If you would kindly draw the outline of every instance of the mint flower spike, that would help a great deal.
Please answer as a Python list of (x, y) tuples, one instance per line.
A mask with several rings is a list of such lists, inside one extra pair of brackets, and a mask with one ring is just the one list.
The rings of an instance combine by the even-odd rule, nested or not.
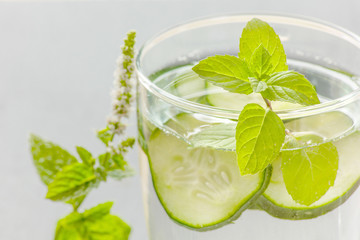
[(137, 32), (131, 31), (127, 34), (127, 38), (124, 40), (125, 44), (121, 47), (122, 53), (117, 60), (117, 67), (114, 73), (114, 89), (111, 93), (112, 97), (112, 111), (111, 115), (107, 119), (107, 126), (113, 135), (120, 135), (125, 131), (126, 126), (121, 120), (129, 117), (129, 112), (131, 104), (134, 100), (133, 97), (134, 93), (132, 92), (135, 74), (134, 73), (134, 57), (135, 53), (134, 49), (136, 33)]

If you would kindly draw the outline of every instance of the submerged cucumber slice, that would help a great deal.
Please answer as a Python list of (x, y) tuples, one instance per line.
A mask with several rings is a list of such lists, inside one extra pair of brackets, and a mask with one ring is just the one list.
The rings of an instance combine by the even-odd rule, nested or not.
[(177, 96), (187, 100), (196, 102), (200, 102), (204, 99), (202, 99), (205, 94), (206, 89), (205, 84), (205, 80), (201, 79), (195, 72), (191, 71), (187, 71), (185, 72), (180, 74), (174, 77), (172, 78), (174, 78), (169, 85), (164, 88), (171, 93)]
[[(313, 204), (309, 206), (302, 205), (295, 202), (287, 192), (283, 179), (281, 169), (281, 161), (280, 159), (273, 163), (273, 173), (268, 187), (258, 201), (258, 205), (270, 214), (276, 217), (295, 220), (300, 219), (307, 219), (316, 217), (324, 214), (334, 209), (346, 201), (358, 187), (360, 182), (360, 162), (359, 158), (360, 132), (355, 132), (337, 141), (333, 142), (337, 149), (339, 156), (339, 170), (334, 185), (328, 190), (326, 194)], [(338, 125), (327, 130), (319, 125), (319, 131), (324, 135), (330, 136), (338, 134), (338, 129), (344, 129), (352, 125), (352, 121), (345, 114), (338, 112), (334, 112), (315, 117), (311, 120), (326, 118), (330, 123), (333, 119)], [(311, 126), (316, 126), (318, 121), (311, 121), (308, 119), (307, 128), (304, 123), (296, 126), (302, 126), (302, 130), (314, 130)]]
[[(253, 93), (248, 95), (228, 92), (219, 87), (213, 85), (207, 82), (207, 89), (208, 93), (207, 98), (207, 102), (211, 105), (216, 107), (229, 109), (236, 110), (241, 110), (249, 103), (256, 103), (264, 107), (267, 107), (263, 100), (261, 94), (257, 93)], [(278, 101), (272, 101), (272, 106), (274, 110), (288, 110), (292, 109), (301, 108), (302, 106), (298, 104), (291, 103)]]
[[(150, 169), (152, 174), (154, 188), (160, 201), (170, 218), (183, 225), (189, 228), (204, 231), (220, 227), (234, 220), (258, 198), (265, 189), (270, 178), (271, 172), (270, 168), (262, 173), (254, 175), (241, 176), (239, 170), (234, 152), (228, 152), (216, 150), (208, 148), (192, 148), (183, 141), (172, 135), (167, 134), (159, 129), (153, 132), (148, 144)], [(183, 114), (167, 123), (167, 127), (179, 128), (179, 123), (184, 124), (181, 130), (195, 128), (202, 122), (194, 119), (191, 115)]]

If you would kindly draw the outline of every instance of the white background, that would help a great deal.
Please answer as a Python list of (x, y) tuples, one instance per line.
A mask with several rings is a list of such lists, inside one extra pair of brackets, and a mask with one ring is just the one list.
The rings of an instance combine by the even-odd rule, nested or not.
[[(0, 170), (0, 240), (45, 240), (52, 239), (57, 220), (72, 210), (66, 205), (45, 200), (46, 188), (41, 182), (33, 166), (27, 142), (28, 134), (33, 132), (60, 144), (74, 153), (74, 145), (82, 145), (97, 154), (104, 150), (93, 132), (105, 125), (105, 118), (110, 110), (110, 99), (109, 92), (112, 86), (114, 63), (119, 53), (119, 47), (126, 32), (131, 29), (136, 29), (138, 33), (138, 47), (147, 39), (164, 28), (195, 18), (210, 15), (225, 13), (262, 11), (307, 15), (329, 21), (342, 26), (360, 34), (360, 1), (310, 0), (293, 1), (287, 0), (278, 1), (274, 0), (260, 1), (253, 0), (215, 1), (150, 1), (6, 1), (0, 2)], [(141, 196), (140, 176), (138, 175), (120, 182), (110, 181), (91, 193), (84, 203), (84, 209), (109, 200), (115, 201), (112, 213), (120, 216), (133, 227), (131, 240), (147, 239)], [(138, 171), (137, 151), (135, 150), (128, 155), (128, 162)], [(134, 136), (136, 132), (136, 124), (134, 116), (130, 122), (129, 134)]]

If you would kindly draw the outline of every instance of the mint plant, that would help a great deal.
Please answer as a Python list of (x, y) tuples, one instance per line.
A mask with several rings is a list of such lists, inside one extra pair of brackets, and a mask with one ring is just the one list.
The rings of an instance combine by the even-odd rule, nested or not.
[[(338, 168), (338, 154), (335, 146), (331, 143), (322, 143), (322, 138), (315, 135), (305, 136), (296, 136), (286, 129), (283, 122), (272, 109), (271, 101), (282, 101), (304, 105), (311, 105), (320, 103), (314, 86), (302, 74), (288, 69), (285, 52), (279, 37), (270, 25), (263, 21), (255, 18), (248, 22), (241, 35), (238, 56), (220, 55), (212, 56), (200, 61), (193, 69), (200, 77), (219, 87), (231, 92), (248, 95), (254, 93), (260, 93), (266, 105), (266, 109), (256, 103), (251, 103), (245, 106), (239, 116), (237, 124), (221, 124), (210, 126), (192, 137), (192, 142), (197, 146), (211, 147), (226, 150), (235, 150), (241, 175), (260, 173), (269, 167), (276, 159), (281, 158), (281, 167), (286, 188), (293, 200), (301, 204), (310, 205), (322, 197), (334, 183)], [(306, 145), (310, 142), (315, 143), (311, 148)]]
[(80, 158), (77, 158), (58, 145), (44, 140), (38, 136), (32, 134), (30, 137), (31, 152), (35, 166), (41, 179), (49, 187), (45, 198), (55, 201), (60, 201), (72, 205), (73, 211), (69, 215), (58, 221), (54, 240), (92, 240), (103, 239), (124, 240), (128, 239), (131, 229), (125, 222), (118, 217), (109, 213), (113, 204), (109, 202), (98, 205), (81, 213), (78, 210), (88, 193), (98, 186), (102, 182), (106, 181), (109, 177), (118, 180), (133, 175), (133, 171), (125, 160), (124, 156), (135, 143), (135, 138), (122, 138), (126, 127), (123, 120), (128, 118), (129, 110), (130, 105), (133, 99), (132, 86), (132, 78), (134, 74), (134, 56), (135, 32), (129, 32), (122, 48), (122, 54), (117, 62), (118, 67), (115, 73), (114, 89), (112, 93), (113, 98), (112, 113), (107, 122), (107, 126), (103, 129), (97, 132), (97, 138), (105, 145), (105, 152), (96, 157), (89, 151), (83, 147), (77, 145), (76, 150)]

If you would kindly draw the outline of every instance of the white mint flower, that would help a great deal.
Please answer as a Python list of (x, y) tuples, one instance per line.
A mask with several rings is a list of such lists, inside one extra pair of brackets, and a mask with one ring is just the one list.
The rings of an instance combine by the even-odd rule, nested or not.
[(118, 135), (122, 134), (126, 126), (126, 125), (121, 122), (123, 118), (128, 118), (129, 116), (130, 105), (133, 100), (133, 84), (135, 81), (133, 80), (134, 76), (134, 69), (135, 69), (133, 60), (134, 56), (135, 32), (130, 32), (127, 37), (125, 41), (125, 45), (121, 48), (122, 52), (121, 56), (116, 60), (117, 67), (114, 73), (114, 89), (111, 93), (112, 101), (112, 111), (111, 116), (107, 119), (108, 127), (114, 134)]

